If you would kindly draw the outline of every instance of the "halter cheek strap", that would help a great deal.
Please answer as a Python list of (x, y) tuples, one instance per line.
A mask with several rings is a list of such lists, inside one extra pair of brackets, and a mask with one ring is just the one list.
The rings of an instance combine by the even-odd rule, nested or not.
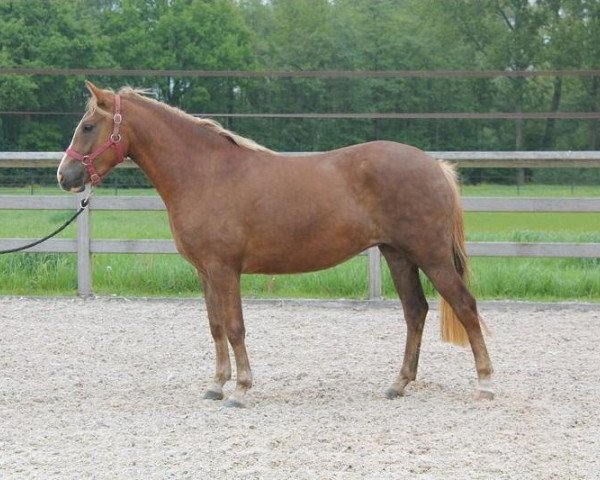
[(92, 185), (96, 185), (100, 183), (102, 179), (95, 166), (94, 162), (100, 155), (110, 148), (114, 148), (117, 156), (117, 164), (123, 162), (125, 158), (125, 153), (121, 142), (122, 138), (119, 132), (122, 121), (121, 108), (121, 99), (119, 95), (115, 95), (115, 102), (113, 120), (113, 130), (108, 140), (91, 153), (85, 155), (78, 152), (70, 147), (65, 151), (67, 155), (81, 162), (85, 167), (89, 174)]

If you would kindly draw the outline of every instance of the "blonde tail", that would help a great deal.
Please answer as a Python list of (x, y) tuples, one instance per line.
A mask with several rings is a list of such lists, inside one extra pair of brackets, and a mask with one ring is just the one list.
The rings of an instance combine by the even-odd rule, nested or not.
[[(466, 251), (464, 221), (456, 172), (454, 167), (450, 164), (440, 160), (440, 165), (445, 176), (452, 188), (454, 193), (454, 216), (452, 230), (452, 239), (454, 262), (457, 271), (467, 284), (469, 281), (470, 273)], [(440, 298), (440, 315), (441, 333), (442, 341), (456, 344), (461, 346), (465, 346), (469, 344), (468, 336), (466, 331), (453, 309), (441, 296)], [(481, 318), (478, 318), (485, 332), (487, 329)]]

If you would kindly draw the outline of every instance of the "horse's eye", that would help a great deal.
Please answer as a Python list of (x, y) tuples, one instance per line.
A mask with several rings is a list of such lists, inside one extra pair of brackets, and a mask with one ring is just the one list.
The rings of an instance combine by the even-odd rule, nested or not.
[(95, 125), (89, 124), (84, 124), (83, 129), (84, 132), (89, 132), (93, 130), (94, 126)]

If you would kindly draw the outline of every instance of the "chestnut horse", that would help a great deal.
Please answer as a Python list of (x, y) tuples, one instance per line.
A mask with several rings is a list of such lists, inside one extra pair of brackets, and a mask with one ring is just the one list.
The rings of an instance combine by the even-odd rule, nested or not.
[(226, 402), (227, 406), (244, 406), (247, 391), (252, 385), (252, 375), (245, 345), (245, 334), (240, 293), (241, 273), (275, 274), (309, 272), (334, 266), (373, 246), (378, 246), (387, 262), (402, 305), (407, 326), (406, 348), (400, 374), (385, 394), (390, 398), (400, 396), (416, 375), (423, 328), (428, 308), (417, 271), (421, 268), (441, 295), (441, 305), (443, 338), (461, 344), (470, 342), (478, 376), (477, 397), (492, 398), (491, 367), (474, 298), (465, 285), (467, 262), (464, 245), (464, 224), (456, 178), (452, 166), (435, 160), (417, 148), (392, 142), (377, 141), (306, 156), (287, 156), (275, 153), (226, 129), (212, 120), (195, 118), (175, 108), (146, 97), (131, 88), (123, 88), (117, 94), (86, 83), (92, 95), (89, 105), (59, 166), (56, 174), (63, 190), (81, 192), (88, 183), (96, 184), (128, 155), (146, 174), (164, 201), (177, 250), (197, 269), (203, 286), (211, 333), (216, 347), (216, 373), (203, 398), (222, 400), (224, 384), (232, 377), (228, 341), (233, 350), (237, 371), (236, 389)]

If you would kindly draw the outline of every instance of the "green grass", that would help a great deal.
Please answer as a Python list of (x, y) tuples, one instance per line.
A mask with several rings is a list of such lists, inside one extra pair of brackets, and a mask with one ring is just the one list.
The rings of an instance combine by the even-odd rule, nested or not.
[(517, 241), (574, 242), (579, 241), (596, 242), (600, 241), (600, 214), (585, 212), (578, 213), (508, 212), (465, 212), (465, 224), (468, 241)]
[[(474, 294), (481, 299), (559, 300), (600, 301), (600, 261), (596, 259), (570, 259), (476, 258), (471, 260), (474, 276), (472, 287)], [(177, 255), (94, 255), (93, 262), (93, 282), (95, 293), (103, 295), (134, 296), (197, 296), (200, 291), (199, 282), (193, 268)], [(245, 296), (251, 298), (312, 298), (331, 299), (346, 298), (361, 299), (367, 296), (367, 258), (358, 257), (332, 269), (321, 272), (299, 275), (282, 275), (278, 276), (250, 275), (243, 277), (242, 290)], [(75, 295), (77, 287), (75, 254), (21, 254), (0, 260), (0, 295)], [(388, 270), (384, 268), (383, 290), (385, 298), (396, 298)], [(436, 296), (432, 286), (424, 279), (425, 291), (429, 297)]]
[[(474, 275), (472, 287), (478, 298), (496, 299), (600, 301), (600, 259), (474, 258), (472, 264)], [(177, 255), (128, 255), (105, 254), (93, 256), (93, 283), (95, 292), (104, 295), (146, 296), (196, 296), (200, 290), (195, 270)], [(600, 213), (482, 213), (468, 212), (466, 216), (467, 237), (472, 241), (487, 241), (600, 242)], [(259, 275), (244, 276), (242, 282), (243, 294), (248, 297), (265, 298), (365, 298), (367, 294), (367, 258), (357, 257), (335, 268), (321, 272), (299, 275), (283, 275), (275, 277)], [(76, 259), (74, 254), (35, 254), (0, 255), (0, 295), (37, 295), (76, 294)], [(93, 238), (171, 238), (166, 212), (93, 212), (92, 220)], [(41, 237), (72, 215), (71, 211), (0, 211), (0, 237)], [(465, 195), (501, 196), (513, 187), (499, 186), (465, 187)], [(388, 272), (384, 267), (384, 295), (390, 299), (396, 296)], [(564, 188), (551, 186), (541, 189), (558, 197)], [(73, 239), (76, 229), (70, 226), (59, 236)], [(585, 196), (599, 195), (600, 187), (590, 187)], [(128, 191), (127, 195), (152, 194), (152, 190)], [(435, 295), (431, 285), (425, 280), (425, 289), (429, 296)], [(108, 189), (99, 194), (113, 194)], [(529, 196), (543, 196), (539, 191)]]
[(553, 301), (558, 300), (586, 301), (595, 302), (600, 301), (600, 259), (553, 259), (537, 258), (533, 259), (513, 258), (495, 259), (487, 258), (476, 258), (472, 260), (473, 277), (472, 286), (476, 297), (484, 299), (508, 299)]

